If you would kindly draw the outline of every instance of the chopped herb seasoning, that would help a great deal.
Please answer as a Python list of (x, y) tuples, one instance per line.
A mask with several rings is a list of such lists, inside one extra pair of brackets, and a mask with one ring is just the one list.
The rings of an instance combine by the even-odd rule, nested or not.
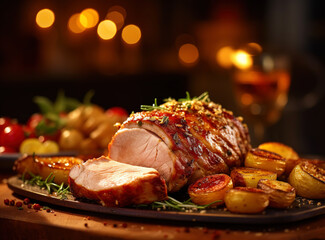
[(167, 126), (169, 123), (169, 117), (167, 116), (163, 116), (163, 117), (160, 122), (160, 124)]
[(137, 120), (137, 124), (140, 128), (141, 127), (143, 123), (140, 119), (138, 122)]
[(177, 145), (178, 143), (179, 145), (180, 141), (179, 137), (177, 133), (176, 132), (173, 136), (173, 139)]
[(227, 150), (227, 154), (228, 156), (232, 156), (232, 152), (229, 150)]

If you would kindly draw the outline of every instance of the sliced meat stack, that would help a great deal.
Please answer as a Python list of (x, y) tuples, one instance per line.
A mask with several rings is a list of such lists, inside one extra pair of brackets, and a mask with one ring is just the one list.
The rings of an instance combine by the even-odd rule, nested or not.
[(250, 141), (247, 126), (242, 123), (242, 118), (235, 118), (232, 113), (224, 109), (219, 105), (212, 102), (206, 96), (190, 100), (181, 100), (177, 101), (172, 99), (165, 103), (159, 106), (153, 107), (153, 110), (140, 112), (133, 114), (122, 124), (109, 145), (109, 157), (119, 162), (126, 163), (138, 166), (150, 167), (156, 169), (167, 182), (168, 190), (172, 192), (177, 191), (185, 185), (193, 182), (199, 178), (216, 173), (229, 173), (230, 168), (234, 167), (241, 166), (247, 152), (250, 148)]
[(106, 157), (101, 157), (97, 159), (92, 159), (82, 164), (74, 166), (71, 170), (69, 176), (69, 183), (71, 191), (76, 198), (85, 198), (96, 201), (102, 204), (102, 205), (111, 207), (116, 206), (120, 207), (141, 204), (147, 204), (156, 201), (160, 201), (167, 198), (167, 187), (165, 181), (155, 169), (135, 166), (114, 161)]

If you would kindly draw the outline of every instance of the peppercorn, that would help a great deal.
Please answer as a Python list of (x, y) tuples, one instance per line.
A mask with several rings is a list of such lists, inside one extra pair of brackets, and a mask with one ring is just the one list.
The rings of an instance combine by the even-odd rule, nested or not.
[(22, 207), (22, 202), (18, 201), (16, 203), (16, 207)]
[(40, 210), (41, 208), (40, 204), (34, 204), (33, 207), (34, 210)]
[(10, 203), (9, 199), (4, 199), (4, 203), (5, 205), (9, 205), (9, 201)]
[(29, 203), (27, 206), (30, 210), (32, 208), (32, 204)]
[(51, 209), (49, 208), (45, 210), (49, 213), (51, 212)]
[(25, 198), (23, 201), (24, 204), (27, 205), (30, 203), (30, 199), (29, 198)]
[(15, 205), (15, 200), (10, 200), (10, 205), (13, 206)]

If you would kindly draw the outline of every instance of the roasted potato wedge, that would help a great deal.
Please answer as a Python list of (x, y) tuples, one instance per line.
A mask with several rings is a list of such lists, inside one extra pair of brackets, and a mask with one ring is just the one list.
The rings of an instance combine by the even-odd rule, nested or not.
[(26, 178), (30, 177), (28, 173), (32, 173), (32, 174), (41, 176), (45, 180), (52, 172), (54, 177), (55, 175), (54, 182), (58, 184), (64, 183), (68, 185), (68, 177), (70, 170), (74, 165), (80, 164), (84, 161), (82, 159), (74, 157), (61, 156), (53, 157), (42, 157), (26, 155), (21, 158), (15, 161), (14, 166), (14, 170), (21, 175), (25, 174)]
[(188, 193), (192, 201), (193, 202), (198, 205), (206, 205), (218, 200), (220, 201), (215, 203), (209, 207), (214, 207), (220, 205), (224, 203), (224, 198), (226, 193), (229, 189), (233, 188), (233, 184), (232, 180), (228, 175), (224, 174), (215, 174), (217, 175), (212, 175), (202, 178), (198, 180), (194, 183), (190, 185), (188, 189)]
[(269, 204), (269, 195), (262, 190), (261, 189), (245, 187), (238, 187), (231, 189), (226, 193), (225, 198), (225, 204), (228, 210), (233, 213), (243, 213), (250, 214), (259, 213), (263, 211)]
[(269, 201), (270, 201), (269, 205), (270, 207), (279, 208), (286, 208), (290, 206), (295, 199), (296, 195), (294, 187), (292, 187), (289, 183), (277, 180), (261, 179), (258, 183), (257, 187), (260, 189), (264, 190), (265, 192), (269, 194)]
[(297, 195), (307, 198), (312, 199), (320, 199), (325, 198), (325, 170), (307, 161), (303, 161), (296, 166), (292, 171), (288, 179), (289, 182), (296, 190)]
[(276, 142), (267, 142), (258, 146), (259, 149), (261, 149), (276, 153), (285, 158), (286, 162), (285, 175), (288, 176), (294, 167), (300, 162), (298, 153), (292, 148), (282, 143)]
[(285, 160), (284, 158), (277, 154), (269, 151), (256, 148), (255, 149), (251, 149), (247, 154), (245, 160), (245, 166), (259, 169), (263, 169), (269, 171), (271, 171), (277, 173), (277, 177), (283, 174), (285, 170), (286, 165)]
[(277, 179), (277, 174), (274, 172), (269, 171), (260, 169), (244, 167), (239, 167), (241, 168), (236, 168), (232, 170), (230, 176), (232, 180), (235, 187), (257, 187), (257, 185), (260, 179), (266, 179), (273, 180)]

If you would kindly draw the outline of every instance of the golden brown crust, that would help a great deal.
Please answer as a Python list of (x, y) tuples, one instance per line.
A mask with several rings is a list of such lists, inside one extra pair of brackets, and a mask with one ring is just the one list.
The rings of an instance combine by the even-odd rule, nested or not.
[(13, 169), (19, 174), (22, 175), (24, 174), (26, 178), (29, 178), (29, 172), (35, 175), (39, 175), (44, 179), (52, 173), (54, 177), (55, 175), (54, 182), (60, 184), (63, 182), (68, 185), (68, 177), (70, 169), (75, 165), (82, 163), (84, 161), (81, 159), (76, 157), (66, 156), (44, 157), (25, 155), (24, 156), (15, 161)]

